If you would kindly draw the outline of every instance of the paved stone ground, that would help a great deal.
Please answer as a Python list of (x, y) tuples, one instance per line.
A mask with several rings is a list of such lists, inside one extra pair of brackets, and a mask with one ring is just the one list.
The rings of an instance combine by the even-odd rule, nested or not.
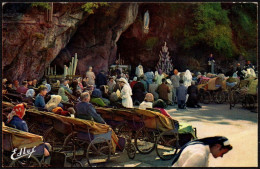
[[(168, 107), (167, 110), (172, 117), (181, 122), (186, 122), (197, 128), (197, 134), (198, 138), (220, 135), (228, 137), (233, 147), (233, 149), (222, 158), (218, 158), (216, 159), (211, 156), (209, 160), (209, 167), (258, 167), (258, 142), (257, 113), (253, 113), (248, 110), (242, 109), (240, 105), (236, 105), (236, 107), (230, 110), (228, 104), (210, 104), (206, 105), (202, 104), (202, 109), (195, 109), (189, 108), (185, 110), (177, 110), (175, 106)], [(153, 153), (147, 155), (137, 154), (134, 160), (129, 159), (126, 152), (121, 153), (116, 156), (112, 157), (110, 162), (102, 166), (109, 167), (166, 167), (171, 165), (171, 161), (164, 161), (160, 160), (157, 156), (155, 151), (151, 152)], [(82, 161), (84, 165), (87, 161)]]

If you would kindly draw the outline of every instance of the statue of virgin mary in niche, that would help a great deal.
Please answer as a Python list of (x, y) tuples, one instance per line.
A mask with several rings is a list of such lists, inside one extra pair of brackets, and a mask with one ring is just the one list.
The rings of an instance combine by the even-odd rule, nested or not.
[(150, 21), (149, 14), (148, 10), (147, 10), (144, 15), (144, 33), (148, 33), (149, 31), (149, 23)]

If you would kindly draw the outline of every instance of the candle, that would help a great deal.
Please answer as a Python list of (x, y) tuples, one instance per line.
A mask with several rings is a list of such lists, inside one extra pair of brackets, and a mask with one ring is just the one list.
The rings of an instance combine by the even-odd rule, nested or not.
[(56, 75), (56, 66), (55, 64), (54, 75)]

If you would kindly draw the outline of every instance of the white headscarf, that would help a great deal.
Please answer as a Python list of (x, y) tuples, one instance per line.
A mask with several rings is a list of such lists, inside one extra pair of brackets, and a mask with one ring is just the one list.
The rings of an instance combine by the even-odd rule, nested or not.
[(51, 90), (51, 85), (49, 84), (45, 84), (45, 85), (47, 88), (47, 92), (48, 94)]
[(133, 81), (137, 81), (137, 77), (135, 76), (133, 79)]
[(26, 96), (27, 97), (34, 97), (35, 92), (34, 89), (29, 89), (28, 91), (27, 89)]
[(192, 76), (190, 71), (187, 69), (184, 76), (187, 78), (185, 79), (192, 80)]
[(158, 76), (158, 71), (155, 71), (155, 76)]
[(129, 87), (130, 95), (132, 95), (132, 90), (129, 84), (125, 78), (121, 78), (120, 77), (119, 82), (124, 82), (126, 86), (127, 85)]

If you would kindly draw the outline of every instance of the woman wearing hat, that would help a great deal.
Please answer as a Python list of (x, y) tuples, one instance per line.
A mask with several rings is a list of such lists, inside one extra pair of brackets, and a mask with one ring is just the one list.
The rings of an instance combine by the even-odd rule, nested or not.
[(132, 90), (130, 86), (126, 80), (127, 79), (121, 78), (119, 80), (120, 87), (122, 87), (121, 93), (122, 105), (127, 108), (133, 108), (133, 102), (131, 97), (132, 93)]
[(223, 155), (230, 151), (232, 148), (227, 138), (222, 136), (217, 136), (213, 137), (209, 137), (192, 141), (185, 144), (175, 156), (173, 162), (173, 167), (208, 167), (208, 161), (210, 153), (212, 154), (214, 158), (223, 157)]

